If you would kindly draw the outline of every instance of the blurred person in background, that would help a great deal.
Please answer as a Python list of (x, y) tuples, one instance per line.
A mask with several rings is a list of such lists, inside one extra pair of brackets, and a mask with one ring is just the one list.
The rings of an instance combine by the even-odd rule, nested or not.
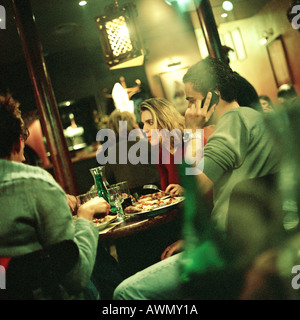
[(285, 104), (289, 105), (294, 100), (298, 98), (297, 92), (296, 91), (292, 84), (283, 84), (278, 88), (277, 95), (279, 101), (281, 105), (285, 105)]
[[(151, 147), (149, 141), (145, 138), (136, 121), (135, 115), (133, 113), (126, 111), (121, 112), (120, 110), (116, 109), (110, 114), (108, 121), (108, 129), (112, 129), (115, 134), (116, 140), (116, 144), (110, 147), (116, 149), (116, 163), (111, 163), (108, 161), (105, 165), (105, 176), (109, 184), (113, 184), (124, 181), (127, 181), (131, 194), (136, 192), (140, 193), (144, 184), (154, 184), (159, 186), (160, 180), (158, 169), (156, 165), (151, 163)], [(128, 159), (129, 150), (137, 143), (139, 143), (140, 148), (147, 151), (147, 159), (147, 163), (131, 163), (130, 159)], [(126, 159), (122, 159), (128, 163), (120, 163), (120, 144), (126, 144)], [(137, 130), (138, 135), (135, 141), (128, 141), (128, 136), (132, 130)], [(126, 132), (122, 130), (122, 126), (120, 131), (120, 121), (127, 124), (127, 128)], [(140, 157), (140, 150), (136, 156)]]
[(264, 95), (260, 95), (259, 98), (263, 111), (264, 112), (269, 113), (267, 112), (272, 112), (274, 111), (274, 107), (272, 102), (270, 98), (268, 96)]

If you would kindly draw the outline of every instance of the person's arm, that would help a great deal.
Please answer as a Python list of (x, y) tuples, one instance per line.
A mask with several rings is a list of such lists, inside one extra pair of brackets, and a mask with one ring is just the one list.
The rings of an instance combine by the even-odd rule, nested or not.
[(249, 143), (251, 136), (246, 126), (240, 116), (238, 112), (233, 111), (229, 111), (225, 113), (220, 120), (214, 132), (204, 149), (204, 173), (215, 183), (221, 178), (224, 173), (240, 167), (243, 163), (247, 155)]
[(159, 164), (158, 165), (158, 170), (160, 177), (160, 185), (162, 190), (165, 191), (165, 190), (168, 185), (168, 180), (167, 171), (165, 167), (165, 165)]
[(75, 228), (74, 242), (77, 244), (80, 255), (79, 261), (67, 276), (65, 283), (69, 290), (74, 293), (79, 292), (86, 288), (91, 276), (95, 264), (99, 233), (92, 223), (93, 218), (95, 213), (102, 213), (106, 215), (109, 213), (110, 205), (102, 198), (96, 197), (80, 206), (77, 212), (77, 217)]
[(198, 184), (200, 191), (201, 189), (201, 194), (203, 195), (207, 193), (214, 187), (214, 183), (213, 182), (206, 174), (202, 172), (202, 173), (196, 176), (196, 177)]
[(73, 213), (76, 208), (77, 204), (76, 197), (72, 195), (68, 194), (66, 194), (67, 200), (70, 208)]
[[(250, 134), (244, 122), (240, 117), (240, 113), (235, 111), (229, 111), (223, 115), (215, 128), (214, 132), (210, 137), (204, 149), (203, 157), (199, 150), (199, 146), (195, 148), (196, 138), (191, 141), (187, 148), (192, 148), (191, 154), (195, 155), (196, 152), (201, 155), (201, 161), (198, 160), (194, 165), (199, 169), (199, 173), (196, 178), (203, 193), (208, 192), (213, 185), (221, 178), (224, 173), (239, 167), (243, 162), (246, 156), (247, 148), (249, 144)], [(212, 109), (207, 113), (200, 108), (200, 104), (198, 101), (196, 106), (194, 105), (191, 109), (186, 111), (186, 126), (196, 130), (196, 128), (202, 128), (211, 114), (210, 112)], [(205, 106), (208, 102), (208, 101), (205, 102)]]
[[(203, 167), (205, 159), (203, 159), (203, 148), (202, 137), (195, 135), (189, 142), (185, 144), (185, 152), (186, 160), (189, 161), (188, 156), (192, 162), (195, 158), (197, 160), (191, 165), (194, 166), (194, 173), (197, 178), (199, 189), (203, 195), (210, 191), (213, 187), (213, 182), (207, 175), (203, 173)], [(213, 114), (215, 107), (215, 105), (212, 106), (208, 112), (208, 107), (210, 103), (211, 97), (211, 93), (208, 93), (204, 105), (201, 109), (201, 101), (197, 99), (196, 104), (192, 104), (186, 111), (185, 116), (186, 128), (191, 129), (194, 134), (199, 130), (203, 129), (205, 125)]]
[(184, 191), (183, 187), (180, 186), (180, 179), (178, 169), (178, 160), (181, 161), (183, 152), (182, 148), (176, 150), (174, 154), (170, 154), (170, 163), (165, 165), (166, 167), (167, 172), (168, 176), (168, 183), (165, 189), (162, 189), (171, 194), (171, 196), (179, 196), (183, 195)]
[(196, 176), (196, 179), (198, 183), (198, 187), (202, 195), (206, 194), (208, 192), (213, 188), (214, 184), (212, 180), (203, 172), (204, 170), (206, 160), (203, 155), (204, 155), (203, 148), (201, 141), (196, 141), (202, 139), (199, 137), (195, 137), (190, 140), (190, 141), (186, 143), (186, 149), (185, 160), (190, 163), (192, 163), (190, 168), (188, 169), (194, 169), (188, 174), (192, 174)]
[(79, 214), (75, 225), (68, 203), (66, 195), (60, 187), (54, 182), (48, 182), (37, 179), (31, 182), (31, 190), (27, 192), (29, 209), (35, 215), (37, 236), (42, 247), (46, 248), (56, 243), (66, 240), (72, 240), (77, 244), (79, 251), (79, 259), (72, 271), (68, 274), (65, 287), (75, 294), (81, 291), (86, 287), (91, 275), (95, 261), (99, 235), (97, 230), (92, 223), (93, 214), (97, 211), (106, 209), (101, 200), (97, 204), (93, 210), (90, 206), (81, 208), (78, 213)]
[(177, 166), (171, 159), (170, 164), (165, 164), (168, 176), (168, 180), (167, 178), (168, 183), (164, 189), (161, 189), (166, 191), (164, 192), (168, 192), (172, 195), (170, 196), (179, 196), (183, 194), (183, 189), (179, 184), (179, 176)]

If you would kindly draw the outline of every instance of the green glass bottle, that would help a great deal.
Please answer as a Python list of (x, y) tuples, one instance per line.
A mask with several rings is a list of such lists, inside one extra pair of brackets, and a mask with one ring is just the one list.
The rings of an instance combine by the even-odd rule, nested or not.
[(108, 192), (109, 184), (106, 179), (104, 172), (104, 166), (100, 166), (98, 167), (89, 169), (94, 179), (95, 184), (97, 191), (99, 197), (103, 197), (110, 205), (111, 206), (111, 210), (109, 210), (113, 213), (116, 213), (116, 208), (115, 204), (110, 201), (110, 198)]

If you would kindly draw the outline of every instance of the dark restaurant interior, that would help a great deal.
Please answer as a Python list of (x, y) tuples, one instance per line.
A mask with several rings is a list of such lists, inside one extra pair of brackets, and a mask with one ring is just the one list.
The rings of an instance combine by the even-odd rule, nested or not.
[[(105, 13), (105, 6), (112, 5), (115, 1), (91, 1), (85, 6), (79, 6), (76, 1), (67, 0), (59, 3), (54, 3), (47, 1), (30, 1), (40, 42), (64, 130), (70, 124), (68, 114), (75, 113), (75, 119), (86, 131), (86, 142), (90, 147), (95, 141), (95, 132), (89, 125), (93, 120), (93, 110), (97, 112), (100, 120), (105, 121), (105, 116), (110, 114), (115, 107), (111, 95), (113, 86), (124, 75), (127, 87), (135, 87), (135, 79), (140, 79), (146, 97), (169, 97), (168, 81), (174, 71), (187, 68), (207, 54), (207, 50), (195, 6), (192, 1), (170, 1), (148, 0), (136, 1), (137, 20), (145, 51), (144, 64), (123, 69), (110, 70), (106, 65), (97, 29), (95, 18)], [(277, 86), (268, 56), (267, 45), (280, 35), (285, 48), (291, 79), (296, 90), (299, 91), (299, 62), (297, 58), (297, 44), (300, 35), (292, 28), (288, 20), (284, 18), (289, 7), (289, 1), (238, 1), (233, 11), (227, 12), (228, 16), (222, 19), (221, 14), (226, 12), (222, 7), (222, 1), (213, 0), (211, 4), (222, 45), (234, 46), (231, 36), (235, 30), (240, 33), (242, 41), (242, 56), (237, 58), (238, 52), (234, 52), (230, 67), (245, 77), (255, 88), (259, 95), (263, 94), (269, 96), (277, 104)], [(11, 1), (2, 1), (7, 13), (6, 21), (7, 27), (1, 33), (2, 48), (0, 57), (3, 70), (1, 80), (6, 82), (13, 93), (22, 103), (22, 111), (36, 114), (37, 108), (31, 83), (15, 20)], [(80, 177), (77, 181), (79, 192), (83, 192), (86, 186)], [(266, 36), (268, 41), (263, 45), (259, 42)], [(72, 161), (80, 161), (80, 156)], [(72, 104), (66, 107), (68, 100)], [(119, 1), (120, 5), (127, 2)]]
[[(289, 120), (289, 132), (279, 121), (283, 107), (279, 95), (279, 87), (290, 85), (295, 89), (295, 95), (300, 95), (300, 62), (299, 58), (300, 18), (291, 20), (287, 17), (292, 8), (297, 7), (293, 17), (300, 11), (300, 3), (296, 0), (117, 0), (64, 0), (60, 1), (36, 0), (0, 0), (0, 6), (5, 7), (4, 25), (2, 15), (0, 22), (0, 81), (20, 104), (23, 119), (30, 134), (25, 144), (26, 163), (46, 170), (67, 195), (80, 196), (98, 188), (96, 176), (90, 170), (99, 166), (96, 156), (102, 143), (97, 136), (98, 130), (110, 128), (109, 122), (115, 110), (123, 108), (133, 114), (138, 128), (144, 129), (139, 106), (147, 99), (157, 98), (169, 101), (183, 118), (188, 107), (182, 79), (191, 66), (208, 57), (230, 62), (231, 69), (247, 80), (262, 100), (269, 98), (273, 104), (270, 121), (266, 121), (284, 154), (292, 154), (281, 174), (289, 177), (294, 176), (293, 187), (280, 175), (281, 188), (289, 195), (286, 205), (299, 201), (299, 184), (297, 180), (298, 138), (296, 134), (300, 119), (296, 111)], [(132, 222), (117, 223), (100, 234), (92, 280), (104, 289), (99, 299), (109, 300), (113, 298), (114, 289), (124, 280), (159, 261), (164, 250), (184, 235), (193, 245), (207, 236), (206, 250), (213, 250), (212, 243), (222, 249), (225, 256), (203, 259), (204, 273), (195, 266), (202, 253), (187, 246), (187, 253), (195, 259), (194, 264), (186, 265), (183, 273), (190, 272), (190, 282), (183, 290), (187, 300), (200, 299), (299, 299), (299, 294), (291, 284), (291, 271), (285, 271), (299, 261), (298, 221), (295, 226), (282, 232), (282, 222), (272, 220), (274, 209), (261, 224), (242, 220), (240, 224), (233, 219), (241, 228), (240, 233), (235, 233), (233, 225), (233, 240), (239, 243), (248, 256), (235, 257), (229, 250), (235, 245), (228, 241), (225, 246), (217, 232), (212, 231), (208, 219), (212, 195), (199, 199), (186, 194), (197, 192), (195, 176), (181, 178), (185, 187), (185, 201), (170, 210), (147, 216), (142, 220), (131, 218)], [(103, 27), (108, 19), (115, 19), (124, 10), (131, 34), (133, 49), (119, 57), (113, 53)], [(243, 211), (249, 199), (260, 191), (261, 211), (273, 200), (272, 206), (284, 207), (273, 187), (273, 180), (263, 181), (263, 190), (249, 186), (254, 195), (245, 196), (239, 209)], [(140, 187), (151, 184), (161, 189), (159, 174), (152, 174), (150, 170), (133, 172), (135, 179), (143, 181)], [(267, 249), (279, 247), (279, 258), (282, 268), (280, 272), (272, 268), (260, 270), (264, 259), (276, 259)], [(242, 267), (235, 269), (223, 264), (229, 256)], [(149, 193), (130, 184), (131, 196), (140, 192)], [(121, 93), (116, 85), (120, 85), (126, 93), (126, 103), (122, 105)], [(130, 180), (123, 177), (112, 181), (106, 173), (109, 184)], [(61, 254), (66, 257), (75, 249), (66, 247)], [(137, 287), (133, 300), (144, 299)], [(196, 208), (205, 206), (198, 218), (194, 216)], [(204, 231), (193, 227), (192, 222), (208, 228)], [(240, 197), (246, 185), (234, 190)], [(50, 276), (45, 277), (41, 267), (43, 280), (51, 282)], [(106, 269), (107, 277), (96, 277)], [(293, 210), (282, 208), (279, 215)], [(245, 231), (243, 223), (249, 223), (249, 230)], [(215, 271), (223, 267), (222, 276)], [(165, 300), (164, 296), (157, 295), (157, 300)], [(261, 251), (270, 254), (260, 258)], [(171, 295), (166, 299), (177, 299)]]

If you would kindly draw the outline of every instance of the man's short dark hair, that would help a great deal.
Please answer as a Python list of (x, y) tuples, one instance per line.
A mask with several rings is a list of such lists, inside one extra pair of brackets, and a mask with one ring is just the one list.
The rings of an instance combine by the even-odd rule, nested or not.
[(21, 116), (21, 113), (19, 109), (19, 103), (13, 99), (9, 93), (4, 93), (5, 91), (1, 89), (2, 93), (0, 95), (0, 158), (4, 158), (9, 157), (14, 148), (15, 143), (18, 141), (19, 137), (23, 135), (25, 129), (24, 126), (24, 122)]
[(204, 97), (210, 90), (217, 89), (220, 91), (223, 100), (227, 102), (231, 102), (237, 99), (237, 83), (236, 77), (230, 66), (226, 64), (220, 60), (216, 58), (208, 57), (191, 66), (185, 75), (184, 74), (183, 81), (184, 83), (191, 82), (195, 91), (200, 92)]

